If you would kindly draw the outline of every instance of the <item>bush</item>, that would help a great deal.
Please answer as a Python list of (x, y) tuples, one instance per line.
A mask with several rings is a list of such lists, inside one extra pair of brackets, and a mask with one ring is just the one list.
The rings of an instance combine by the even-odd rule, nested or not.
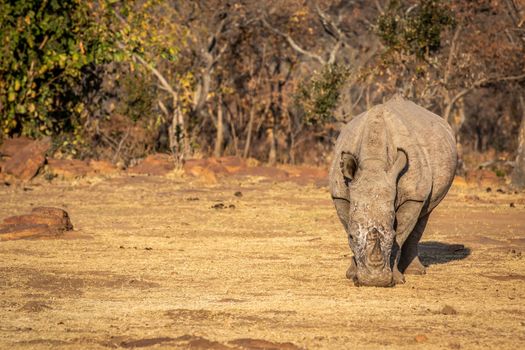
[(92, 3), (79, 0), (65, 1), (53, 0), (45, 1), (23, 0), (0, 0), (0, 133), (9, 136), (19, 134), (34, 137), (45, 135), (56, 135), (66, 131), (77, 135), (81, 124), (80, 118), (85, 108), (81, 97), (81, 80), (87, 73), (88, 67), (104, 61), (109, 58), (112, 52), (106, 31), (93, 20), (90, 14)]
[(332, 117), (332, 112), (339, 101), (340, 91), (344, 84), (347, 80), (349, 75), (349, 68), (336, 64), (329, 64), (322, 68), (321, 72), (317, 73), (307, 82), (300, 86), (296, 94), (295, 99), (296, 103), (301, 106), (305, 113), (305, 121), (307, 125), (321, 125), (329, 121)]
[(385, 46), (391, 49), (419, 57), (424, 57), (424, 55), (437, 51), (441, 46), (441, 32), (447, 28), (455, 25), (454, 16), (449, 7), (440, 0), (419, 0), (419, 2), (411, 7), (402, 6), (400, 1), (394, 0), (389, 3), (387, 10), (384, 14), (378, 17), (376, 29), (377, 34)]

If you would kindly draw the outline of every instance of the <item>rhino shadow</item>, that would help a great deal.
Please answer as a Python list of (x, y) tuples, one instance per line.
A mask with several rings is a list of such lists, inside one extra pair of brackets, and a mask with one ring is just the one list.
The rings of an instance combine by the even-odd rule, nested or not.
[(427, 241), (419, 243), (419, 256), (422, 263), (426, 266), (437, 264), (444, 264), (452, 261), (465, 259), (467, 257), (471, 254), (471, 248), (466, 247), (462, 244), (451, 244), (434, 241)]

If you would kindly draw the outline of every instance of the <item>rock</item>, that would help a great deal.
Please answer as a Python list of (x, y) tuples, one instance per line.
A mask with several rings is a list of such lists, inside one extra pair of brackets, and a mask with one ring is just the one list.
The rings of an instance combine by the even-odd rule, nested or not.
[(91, 168), (91, 172), (98, 175), (109, 175), (118, 173), (119, 169), (114, 165), (111, 163), (107, 161), (101, 160), (90, 160), (89, 163), (89, 167)]
[(26, 137), (19, 137), (17, 138), (13, 138), (5, 139), (0, 148), (0, 156), (5, 157), (12, 157), (19, 152), (28, 145), (34, 141)]
[(32, 141), (26, 144), (26, 141), (18, 143), (21, 148), (14, 152), (14, 146), (7, 147), (6, 152), (7, 152), (13, 155), (5, 161), (2, 171), (12, 175), (24, 181), (29, 181), (36, 175), (45, 162), (45, 155), (51, 146), (51, 142), (50, 138), (44, 138), (46, 139)]
[(43, 216), (54, 216), (60, 218), (62, 223), (65, 230), (72, 230), (73, 226), (70, 220), (69, 214), (64, 210), (60, 208), (50, 207), (36, 207), (32, 209), (32, 213), (37, 214)]
[[(206, 160), (206, 168), (208, 169), (217, 175), (226, 175), (230, 174), (230, 172), (226, 166), (222, 163), (221, 159), (210, 158)], [(238, 168), (235, 166), (230, 166), (230, 168), (234, 169)]]
[(273, 181), (294, 181), (300, 184), (307, 183), (315, 183), (318, 181), (326, 181), (328, 174), (326, 169), (318, 168), (310, 166), (291, 166), (283, 165), (278, 168), (270, 166), (260, 166), (259, 162), (253, 159), (246, 159), (231, 156), (229, 157), (198, 159), (191, 159), (186, 161), (183, 168), (186, 175), (194, 177), (198, 177), (209, 183), (216, 183), (218, 179), (224, 176), (232, 175), (241, 177), (246, 176), (263, 177)]
[(183, 167), (185, 174), (195, 177), (201, 177), (210, 182), (216, 182), (217, 178), (221, 176), (230, 174), (230, 172), (221, 162), (214, 158), (210, 158), (208, 159), (193, 159), (186, 161)]
[(171, 171), (175, 169), (175, 164), (173, 160), (170, 155), (166, 154), (153, 154), (148, 156), (139, 164), (133, 167), (128, 169), (129, 174), (130, 173), (148, 175), (153, 175), (160, 176), (165, 175)]
[(414, 337), (414, 338), (416, 342), (420, 343), (424, 342), (428, 340), (428, 337), (426, 335), (422, 334), (419, 334)]
[(245, 159), (238, 157), (231, 156), (227, 157), (222, 157), (216, 160), (230, 173), (234, 173), (238, 171), (243, 168), (247, 167), (247, 163)]
[(234, 196), (239, 197), (239, 198), (243, 196), (242, 192), (240, 191), (236, 191), (234, 194)]
[(246, 161), (247, 166), (249, 167), (253, 167), (258, 166), (260, 165), (260, 161), (254, 158), (247, 158)]
[(453, 307), (449, 305), (445, 305), (441, 310), (440, 313), (444, 315), (456, 315), (457, 313), (457, 312)]
[(59, 236), (65, 232), (74, 229), (68, 214), (64, 209), (50, 207), (37, 207), (32, 209), (32, 213), (5, 218), (0, 226), (0, 241), (28, 238), (32, 238), (44, 236)]
[(58, 233), (50, 229), (48, 225), (42, 224), (38, 225), (26, 224), (24, 225), (12, 225), (4, 226), (0, 227), (0, 241), (14, 240), (19, 239), (29, 238), (39, 236), (50, 235)]
[(4, 224), (17, 226), (20, 225), (45, 225), (49, 227), (58, 228), (58, 229), (67, 227), (67, 223), (64, 219), (57, 216), (51, 215), (27, 214), (22, 215), (14, 216), (3, 219)]
[(186, 175), (189, 175), (193, 177), (197, 177), (201, 179), (205, 182), (209, 184), (214, 184), (218, 182), (217, 177), (214, 172), (204, 167), (197, 165), (195, 166), (189, 167), (184, 170)]
[(206, 183), (213, 184), (217, 183), (219, 177), (224, 176), (230, 174), (227, 168), (223, 165), (216, 159), (212, 158), (208, 159), (193, 159), (186, 161), (183, 168), (185, 174), (194, 177), (202, 178)]
[(209, 208), (214, 209), (234, 209), (237, 207), (233, 204), (231, 204), (227, 205), (223, 203), (216, 203)]
[(55, 159), (51, 158), (47, 161), (48, 163), (47, 168), (49, 173), (64, 179), (73, 179), (85, 177), (89, 172), (90, 174), (91, 169), (87, 162), (85, 161), (74, 159)]
[(290, 177), (290, 181), (294, 182), (301, 185), (305, 185), (309, 183), (316, 183), (324, 181), (326, 182), (328, 178), (328, 173), (327, 169), (304, 165), (297, 166), (283, 165), (279, 167), (288, 173)]

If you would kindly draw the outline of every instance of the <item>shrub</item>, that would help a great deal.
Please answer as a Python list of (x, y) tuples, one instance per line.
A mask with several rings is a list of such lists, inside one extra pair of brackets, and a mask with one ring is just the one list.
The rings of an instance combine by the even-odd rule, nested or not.
[(454, 16), (451, 10), (443, 1), (437, 0), (419, 0), (418, 3), (410, 7), (402, 6), (400, 0), (392, 0), (389, 4), (385, 13), (378, 17), (376, 25), (376, 32), (384, 45), (391, 49), (412, 55), (415, 55), (420, 58), (427, 54), (437, 51), (441, 46), (441, 34), (447, 27), (451, 27), (455, 25)]
[(93, 20), (90, 11), (93, 3), (80, 0), (64, 1), (54, 0), (44, 1), (22, 0), (0, 0), (0, 134), (10, 136), (18, 134), (34, 137), (45, 135), (56, 135), (62, 132), (70, 132), (78, 135), (78, 129), (81, 125), (80, 118), (85, 108), (81, 98), (81, 82), (87, 73), (88, 67), (104, 61), (109, 58), (112, 52), (106, 31)]
[(332, 111), (337, 105), (340, 95), (340, 91), (344, 84), (347, 80), (349, 75), (349, 68), (336, 64), (327, 64), (321, 71), (317, 73), (307, 82), (300, 86), (296, 94), (295, 99), (296, 103), (301, 106), (305, 113), (305, 121), (307, 125), (321, 125), (329, 121), (332, 117)]

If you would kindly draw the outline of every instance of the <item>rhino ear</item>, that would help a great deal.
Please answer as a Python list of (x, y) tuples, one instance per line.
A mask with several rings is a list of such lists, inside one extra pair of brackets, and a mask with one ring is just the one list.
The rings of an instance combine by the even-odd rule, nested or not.
[(350, 153), (346, 152), (342, 152), (341, 157), (340, 166), (343, 176), (350, 181), (353, 180), (355, 173), (357, 169), (357, 161), (355, 157)]
[(408, 159), (407, 155), (405, 151), (401, 149), (397, 149), (397, 152), (396, 159), (389, 172), (390, 176), (393, 177), (394, 181), (398, 181), (397, 180), (403, 171), (406, 167), (408, 163)]

